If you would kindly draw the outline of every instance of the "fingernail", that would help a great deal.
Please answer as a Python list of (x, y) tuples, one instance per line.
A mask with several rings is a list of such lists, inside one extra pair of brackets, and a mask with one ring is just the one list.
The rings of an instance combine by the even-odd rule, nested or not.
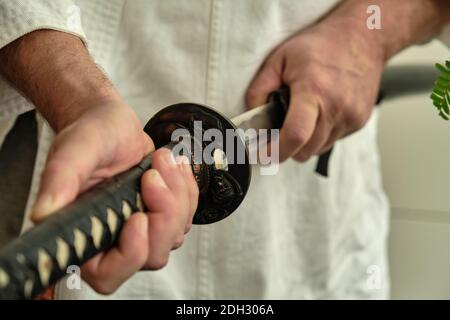
[(189, 172), (190, 170), (190, 164), (189, 159), (185, 156), (177, 156), (175, 159), (175, 160), (178, 165), (180, 169), (186, 172)]
[(175, 159), (176, 163), (179, 164), (189, 164), (189, 160), (186, 156), (182, 155), (181, 156), (177, 156)]
[(39, 220), (49, 215), (54, 211), (57, 209), (57, 204), (51, 196), (47, 195), (43, 195), (38, 198), (33, 207), (33, 217), (35, 220)]
[(167, 152), (164, 154), (164, 158), (166, 162), (167, 163), (172, 167), (176, 167), (177, 164), (173, 155), (172, 152)]
[(175, 158), (175, 162), (179, 165), (186, 166), (184, 165), (189, 165), (189, 161), (188, 157), (184, 156), (178, 156)]
[(150, 169), (147, 174), (147, 178), (149, 183), (152, 184), (167, 188), (167, 186), (166, 184), (156, 169)]

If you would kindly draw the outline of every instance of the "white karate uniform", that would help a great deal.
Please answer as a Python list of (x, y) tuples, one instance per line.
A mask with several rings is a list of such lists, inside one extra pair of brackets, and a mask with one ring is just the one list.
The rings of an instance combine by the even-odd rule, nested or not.
[[(276, 176), (262, 176), (255, 170), (249, 191), (241, 207), (231, 216), (217, 224), (193, 227), (182, 247), (171, 254), (169, 265), (162, 270), (139, 272), (108, 298), (189, 299), (229, 299), (374, 298), (387, 298), (389, 290), (386, 244), (388, 229), (389, 206), (382, 187), (376, 138), (376, 111), (363, 129), (337, 143), (330, 162), (330, 178), (324, 178), (314, 172), (317, 156), (304, 165), (289, 161), (281, 166)], [(167, 105), (180, 102), (196, 102), (212, 106), (231, 117), (244, 111), (244, 93), (252, 78), (269, 53), (286, 38), (319, 19), (335, 6), (338, 0), (248, 0), (244, 1), (206, 0), (187, 1), (101, 0), (24, 0), (20, 1), (0, 0), (0, 48), (32, 30), (47, 28), (73, 33), (83, 39), (95, 60), (107, 73), (123, 97), (136, 111), (143, 124), (157, 111)], [(7, 128), (17, 115), (34, 107), (0, 78), (0, 128)], [(39, 119), (39, 148), (24, 227), (29, 227), (28, 215), (37, 191), (39, 178), (53, 136), (46, 122)], [(70, 290), (62, 280), (56, 287), (56, 298), (103, 298), (83, 283), (82, 290)]]

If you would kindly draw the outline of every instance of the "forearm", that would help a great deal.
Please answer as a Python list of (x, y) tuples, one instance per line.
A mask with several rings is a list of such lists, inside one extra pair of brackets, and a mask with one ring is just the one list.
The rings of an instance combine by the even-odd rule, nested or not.
[(66, 33), (48, 30), (38, 30), (22, 37), (0, 50), (0, 73), (28, 98), (43, 115), (57, 132), (80, 116), (90, 106), (106, 101), (119, 99), (119, 96), (107, 78), (92, 60), (80, 39)]
[[(328, 18), (332, 22), (339, 24), (351, 24), (351, 29), (367, 39), (374, 39), (373, 43), (377, 43), (383, 51), (384, 59), (387, 60), (408, 46), (425, 41), (438, 34), (444, 26), (450, 22), (450, 1), (446, 0), (346, 0), (332, 12)], [(369, 29), (366, 22), (369, 15), (366, 9), (371, 5), (378, 5), (381, 10), (381, 30), (374, 29), (374, 30)]]

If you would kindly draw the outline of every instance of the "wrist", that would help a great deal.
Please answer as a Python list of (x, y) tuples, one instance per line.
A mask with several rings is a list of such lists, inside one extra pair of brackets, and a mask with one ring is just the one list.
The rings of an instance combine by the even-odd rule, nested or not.
[(111, 83), (105, 75), (92, 60), (87, 50), (80, 39), (75, 36), (62, 32), (47, 30), (38, 30), (20, 38), (0, 50), (0, 60), (4, 63), (0, 64), (0, 72), (20, 91), (32, 102), (52, 127), (57, 132), (76, 120), (90, 107), (110, 101), (116, 101), (121, 99)]
[[(382, 55), (384, 63), (398, 53), (409, 46), (414, 44), (418, 44), (437, 35), (446, 24), (450, 22), (450, 2), (447, 0), (420, 0), (416, 1), (406, 0), (345, 0), (326, 18), (335, 23), (347, 24), (346, 30), (351, 34), (356, 34), (361, 38), (371, 45), (372, 49), (377, 51)], [(370, 29), (367, 23), (370, 16), (377, 13), (368, 12), (368, 7), (375, 5), (379, 7), (379, 16), (381, 29)]]
[(68, 98), (64, 101), (57, 99), (45, 108), (38, 109), (56, 133), (58, 132), (75, 122), (86, 113), (93, 109), (106, 104), (125, 105), (119, 95), (115, 90), (106, 88), (98, 88), (97, 92), (91, 92), (91, 90), (85, 90), (73, 91), (76, 93), (68, 95)]
[(120, 100), (112, 99), (102, 99), (100, 100), (96, 99), (94, 100), (87, 100), (86, 102), (78, 103), (72, 106), (69, 106), (70, 110), (63, 113), (54, 114), (50, 115), (44, 115), (44, 117), (52, 128), (57, 133), (61, 131), (75, 122), (88, 112), (99, 107), (110, 103), (115, 104), (120, 103)]
[[(386, 37), (386, 23), (384, 15), (381, 12), (381, 29), (370, 29), (367, 25), (367, 20), (369, 16), (366, 9), (375, 1), (355, 0), (348, 0), (341, 3), (323, 22), (328, 24), (336, 30), (340, 30), (344, 33), (348, 39), (349, 49), (354, 51), (355, 56), (359, 55), (363, 52), (369, 52), (379, 61), (384, 64), (388, 60), (397, 52), (395, 45), (400, 45), (392, 38), (394, 36)], [(355, 43), (357, 44), (355, 49)]]

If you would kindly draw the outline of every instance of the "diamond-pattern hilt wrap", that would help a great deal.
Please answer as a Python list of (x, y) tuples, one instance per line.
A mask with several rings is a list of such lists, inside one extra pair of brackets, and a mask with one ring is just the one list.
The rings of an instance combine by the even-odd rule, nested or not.
[[(69, 266), (79, 266), (98, 253), (106, 250), (114, 245), (125, 222), (136, 212), (145, 210), (140, 191), (140, 181), (143, 173), (151, 167), (152, 153), (136, 166), (103, 182), (80, 196), (77, 200), (53, 214), (47, 219), (7, 245), (0, 250), (0, 299), (30, 299), (66, 275)], [(224, 157), (223, 163), (192, 162), (191, 164), (200, 192), (199, 204), (194, 219), (194, 224), (208, 224), (224, 219), (238, 207), (244, 198), (250, 182), (251, 175), (247, 152), (241, 139), (237, 136), (232, 154), (236, 157), (238, 149), (245, 150), (245, 163), (238, 163), (227, 155), (226, 129), (236, 129), (229, 120), (211, 108), (196, 104), (183, 103), (167, 107), (158, 112), (147, 124), (144, 130), (151, 136), (157, 148), (166, 147), (173, 151), (182, 143), (190, 145), (191, 154), (185, 154), (192, 160), (196, 158), (194, 152), (198, 150), (205, 151), (208, 144), (194, 135), (194, 122), (201, 121), (203, 131), (212, 128), (220, 130), (223, 134), (223, 144), (213, 150), (220, 149)], [(171, 141), (172, 132), (178, 128), (187, 129), (190, 134), (177, 141)]]

